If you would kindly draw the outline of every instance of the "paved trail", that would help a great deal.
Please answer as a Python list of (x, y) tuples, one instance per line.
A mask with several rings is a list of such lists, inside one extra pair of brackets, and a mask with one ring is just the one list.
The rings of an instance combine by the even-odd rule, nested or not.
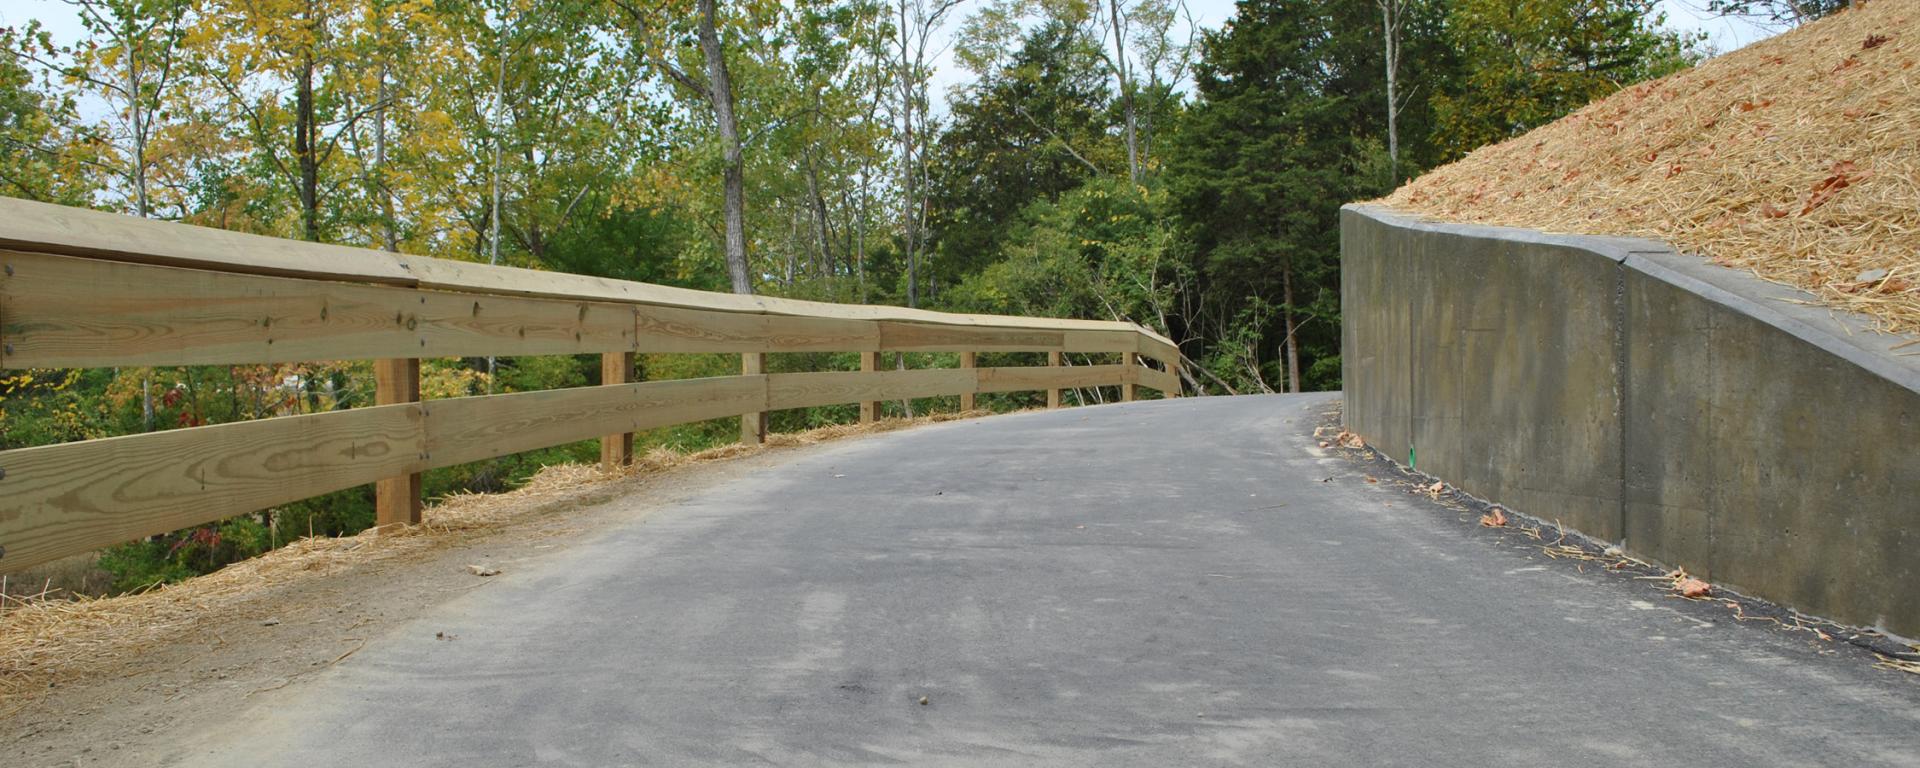
[(373, 639), (352, 658), (297, 685), (255, 696), (244, 716), (153, 759), (177, 765), (414, 766), (838, 764), (975, 765), (1619, 766), (1920, 765), (1920, 682), (1868, 667), (1856, 652), (1819, 653), (1801, 636), (1736, 624), (1662, 597), (1644, 581), (1580, 573), (1502, 544), (1426, 501), (1361, 479), (1363, 467), (1319, 450), (1307, 435), (1335, 399), (1312, 395), (1145, 402), (958, 422), (823, 447), (760, 478), (658, 511), (574, 548), (528, 558), (479, 588)]

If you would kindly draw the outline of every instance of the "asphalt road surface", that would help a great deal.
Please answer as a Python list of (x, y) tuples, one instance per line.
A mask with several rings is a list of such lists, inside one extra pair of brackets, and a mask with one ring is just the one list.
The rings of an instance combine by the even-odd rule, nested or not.
[(823, 446), (758, 478), (667, 507), (570, 548), (529, 557), (489, 584), (400, 625), (328, 671), (254, 698), (243, 716), (154, 760), (177, 765), (292, 766), (948, 765), (1621, 766), (1920, 765), (1920, 679), (1876, 668), (1858, 650), (1724, 618), (1727, 611), (1666, 598), (1649, 582), (1583, 571), (1493, 539), (1454, 512), (1384, 483), (1365, 483), (1366, 466), (1319, 449), (1310, 432), (1337, 400), (1324, 394), (1142, 402), (957, 422)]

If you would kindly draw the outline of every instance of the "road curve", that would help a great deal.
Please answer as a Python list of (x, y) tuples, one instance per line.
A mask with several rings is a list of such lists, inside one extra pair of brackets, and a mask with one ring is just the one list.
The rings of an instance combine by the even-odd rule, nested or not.
[(1319, 450), (1309, 433), (1337, 400), (1324, 394), (1142, 402), (955, 422), (821, 447), (756, 479), (654, 512), (564, 551), (527, 555), (485, 589), (469, 592), (389, 631), (331, 670), (258, 697), (237, 720), (154, 760), (175, 765), (314, 766), (908, 765), (1709, 766), (1920, 765), (1920, 683), (1791, 634), (1705, 618), (1639, 580), (1577, 572), (1492, 540), (1441, 507), (1361, 477), (1365, 467)]

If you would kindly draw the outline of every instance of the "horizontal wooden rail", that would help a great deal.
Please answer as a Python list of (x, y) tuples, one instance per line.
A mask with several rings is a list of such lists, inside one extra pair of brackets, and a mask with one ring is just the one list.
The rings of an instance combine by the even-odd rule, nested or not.
[[(1180, 355), (1172, 342), (1132, 323), (958, 314), (711, 293), (610, 279), (523, 270), (252, 236), (0, 198), (0, 368), (216, 365), (378, 359), (395, 404), (0, 451), (0, 574), (98, 548), (379, 481), (406, 479), (428, 470), (587, 439), (609, 440), (605, 461), (624, 462), (631, 452), (619, 444), (635, 431), (720, 418), (754, 419), (775, 410), (861, 402), (863, 419), (876, 418), (881, 401), (1015, 391), (1047, 391), (1051, 405), (1063, 389), (1142, 386), (1178, 396)], [(603, 354), (603, 386), (407, 402), (421, 357)], [(746, 356), (743, 376), (625, 383), (635, 353), (737, 353)], [(862, 371), (765, 374), (756, 355), (784, 352), (860, 352)], [(961, 352), (961, 368), (898, 370), (878, 359), (881, 352)], [(974, 367), (978, 352), (1042, 352), (1052, 364), (1038, 367)], [(381, 521), (418, 519), (388, 508), (418, 497), (417, 482), (383, 484)], [(1121, 364), (1062, 365), (1064, 353), (1104, 354)]]
[(1177, 365), (1177, 351), (1138, 329), (1045, 328), (972, 324), (944, 326), (924, 322), (751, 314), (722, 310), (452, 292), (132, 264), (18, 251), (0, 251), (0, 259), (12, 272), (3, 278), (6, 313), (0, 317), (0, 368), (242, 364), (408, 357), (501, 356), (595, 353), (888, 351), (909, 352), (955, 351), (1137, 353)]

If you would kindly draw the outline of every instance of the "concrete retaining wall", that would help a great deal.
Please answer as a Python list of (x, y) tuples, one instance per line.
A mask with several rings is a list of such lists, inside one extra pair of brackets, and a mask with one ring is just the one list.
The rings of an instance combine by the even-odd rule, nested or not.
[(1703, 578), (1815, 614), (1920, 636), (1920, 357), (1891, 349), (1904, 340), (1870, 331), (1860, 320), (1802, 303), (1805, 295), (1643, 240), (1549, 235), (1524, 230), (1425, 222), (1377, 207), (1349, 205), (1342, 216), (1343, 352), (1347, 426), (1383, 452), (1477, 495), (1621, 544), (1641, 557), (1680, 566)]

